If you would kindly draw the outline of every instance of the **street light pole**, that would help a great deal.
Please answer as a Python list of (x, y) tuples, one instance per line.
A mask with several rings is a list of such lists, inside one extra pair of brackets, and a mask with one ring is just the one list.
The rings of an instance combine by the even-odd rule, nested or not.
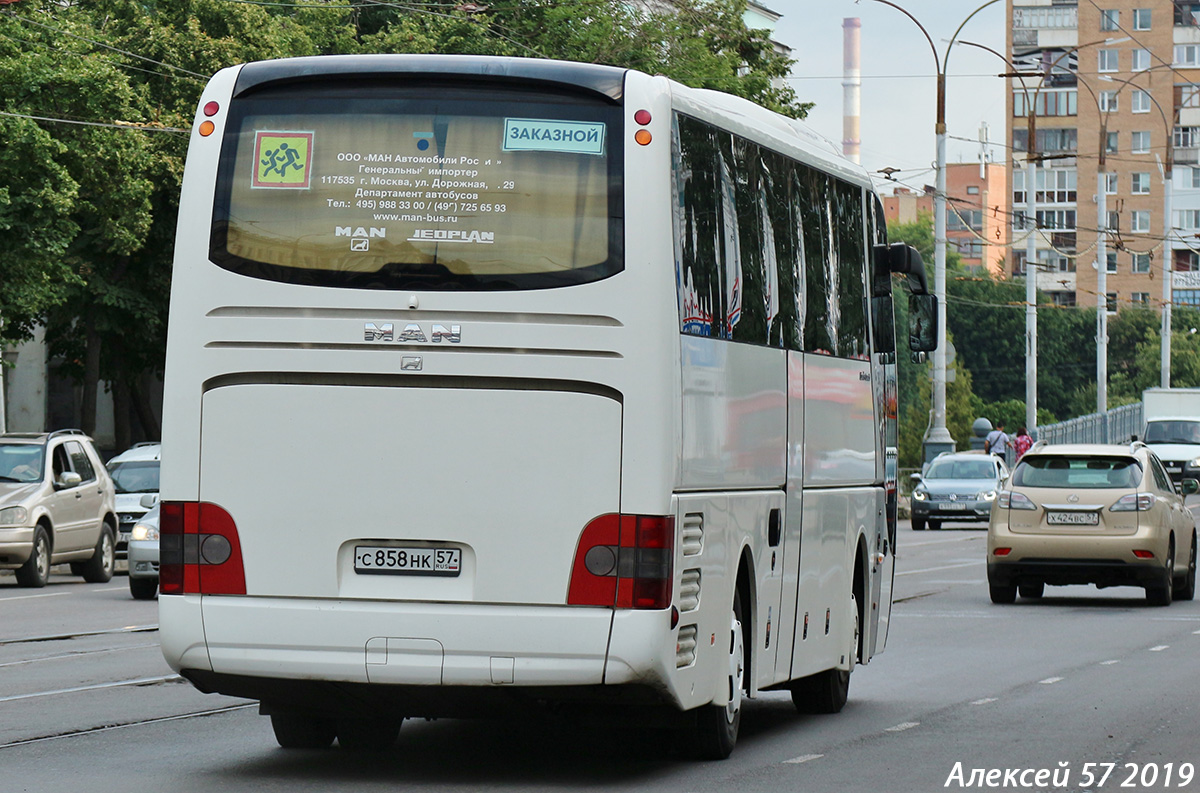
[(928, 41), (933, 52), (937, 77), (937, 112), (935, 128), (936, 143), (935, 239), (934, 294), (942, 310), (943, 321), (938, 324), (938, 344), (933, 357), (932, 400), (932, 421), (924, 442), (924, 457), (927, 462), (941, 452), (956, 450), (955, 442), (946, 425), (946, 363), (948, 307), (946, 301), (946, 145), (947, 137), (945, 119), (946, 91), (946, 78), (949, 56), (958, 37), (965, 26), (977, 13), (1001, 0), (988, 0), (969, 14), (961, 23), (950, 40), (943, 57), (939, 57), (936, 46), (927, 30), (910, 12), (890, 0), (873, 0), (898, 10), (914, 22)]

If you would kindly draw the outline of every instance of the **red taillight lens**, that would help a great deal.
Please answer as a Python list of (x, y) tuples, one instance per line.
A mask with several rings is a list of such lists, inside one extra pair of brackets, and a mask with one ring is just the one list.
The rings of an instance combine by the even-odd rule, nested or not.
[(1133, 553), (1137, 558), (1142, 559), (1152, 559), (1156, 557), (1153, 552), (1149, 550), (1134, 550)]
[(204, 105), (203, 110), (204, 115), (208, 117), (216, 115), (219, 111), (219, 104), (213, 100)]
[(160, 510), (160, 593), (165, 594), (246, 594), (246, 588), (240, 543), (235, 523), (229, 513), (217, 505), (205, 502), (170, 502), (162, 502)]
[(1008, 556), (1011, 552), (1011, 548), (1000, 547), (993, 550), (993, 554), (996, 556)]
[(583, 531), (576, 551), (568, 595), (568, 604), (641, 609), (665, 609), (671, 604), (674, 528), (674, 518), (669, 516), (642, 516), (607, 514), (592, 520)]

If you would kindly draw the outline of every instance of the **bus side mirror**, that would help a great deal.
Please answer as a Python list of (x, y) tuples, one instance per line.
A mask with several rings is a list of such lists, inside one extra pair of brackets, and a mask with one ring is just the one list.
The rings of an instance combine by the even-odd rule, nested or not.
[(915, 354), (931, 352), (937, 348), (939, 315), (937, 299), (934, 295), (924, 294), (912, 294), (909, 298), (909, 315), (908, 320), (909, 346), (914, 355), (914, 361), (918, 360)]

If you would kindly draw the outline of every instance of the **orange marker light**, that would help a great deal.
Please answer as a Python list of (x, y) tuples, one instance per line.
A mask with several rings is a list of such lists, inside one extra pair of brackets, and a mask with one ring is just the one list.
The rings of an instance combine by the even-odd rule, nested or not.
[(644, 146), (649, 144), (653, 138), (649, 131), (643, 129), (637, 131), (634, 137), (637, 143)]
[(215, 130), (215, 126), (212, 121), (206, 120), (199, 125), (199, 135), (206, 137), (212, 134)]

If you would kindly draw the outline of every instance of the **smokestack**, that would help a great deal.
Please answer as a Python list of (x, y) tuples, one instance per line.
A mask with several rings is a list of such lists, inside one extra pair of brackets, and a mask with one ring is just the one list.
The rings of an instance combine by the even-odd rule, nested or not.
[(860, 69), (861, 55), (861, 20), (857, 18), (844, 18), (844, 97), (843, 154), (855, 163), (860, 163), (860, 105), (861, 73)]

